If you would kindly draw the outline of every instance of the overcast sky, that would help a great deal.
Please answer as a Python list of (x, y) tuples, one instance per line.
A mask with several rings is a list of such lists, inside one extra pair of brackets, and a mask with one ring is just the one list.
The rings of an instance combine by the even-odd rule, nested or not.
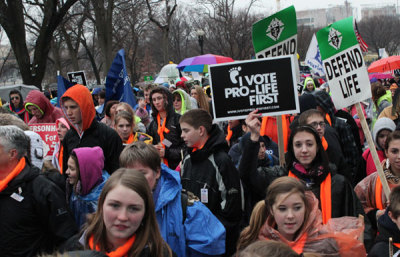
[[(291, 5), (295, 6), (296, 10), (301, 10), (323, 8), (327, 7), (330, 5), (332, 6), (344, 4), (345, 0), (280, 0), (281, 9), (282, 9), (287, 7)], [(400, 0), (347, 0), (353, 7), (360, 7), (360, 5), (368, 4), (372, 4), (377, 5), (378, 2), (380, 6), (381, 5), (398, 5)], [(276, 1), (272, 0), (259, 0), (255, 9), (258, 10), (257, 12), (271, 12), (271, 8), (276, 13)], [(237, 0), (238, 6), (245, 6), (250, 1), (246, 0)]]

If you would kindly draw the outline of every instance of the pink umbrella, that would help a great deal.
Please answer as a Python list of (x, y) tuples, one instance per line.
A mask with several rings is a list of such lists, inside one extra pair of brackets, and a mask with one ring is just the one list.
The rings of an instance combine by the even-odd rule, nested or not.
[(217, 55), (210, 54), (207, 54), (203, 55), (187, 58), (180, 62), (177, 67), (178, 69), (182, 69), (187, 66), (194, 65), (206, 65), (222, 63), (230, 62), (234, 62), (233, 58)]
[(380, 79), (384, 79), (391, 78), (394, 76), (390, 73), (373, 73), (369, 74), (369, 79), (371, 80), (373, 78)]

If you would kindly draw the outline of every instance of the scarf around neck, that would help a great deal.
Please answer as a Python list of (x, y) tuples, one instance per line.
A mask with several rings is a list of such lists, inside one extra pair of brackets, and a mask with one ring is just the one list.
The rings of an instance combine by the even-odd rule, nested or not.
[[(117, 248), (113, 251), (107, 252), (105, 254), (110, 257), (126, 257), (129, 251), (132, 247), (135, 241), (136, 235), (135, 233), (132, 237), (127, 240), (125, 244)], [(93, 234), (89, 239), (89, 246), (91, 250), (95, 250), (98, 251), (100, 250), (100, 246), (97, 244), (98, 245), (94, 246), (94, 239)]]

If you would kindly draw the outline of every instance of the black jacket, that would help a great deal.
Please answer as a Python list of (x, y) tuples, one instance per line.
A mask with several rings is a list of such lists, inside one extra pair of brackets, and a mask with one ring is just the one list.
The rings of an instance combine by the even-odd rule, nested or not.
[[(400, 243), (400, 231), (396, 224), (392, 221), (388, 214), (388, 211), (386, 210), (385, 214), (381, 216), (378, 220), (378, 226), (379, 234), (376, 239), (375, 243), (368, 255), (368, 257), (372, 257), (389, 256), (389, 248), (388, 244), (389, 240), (389, 237), (392, 237), (394, 243)], [(393, 245), (393, 254), (400, 250), (399, 248)]]
[[(67, 208), (65, 196), (60, 188), (40, 173), (39, 169), (27, 163), (25, 167), (18, 176), (11, 181), (8, 185), (0, 194), (0, 242), (1, 256), (34, 256), (41, 252), (52, 252), (60, 244), (75, 234), (77, 230), (74, 220)], [(21, 195), (23, 199), (16, 200), (16, 195)]]
[(92, 147), (97, 146), (101, 147), (104, 153), (105, 160), (104, 163), (104, 168), (108, 173), (112, 174), (115, 170), (119, 168), (119, 156), (123, 149), (122, 142), (117, 132), (106, 125), (94, 119), (89, 128), (85, 130), (81, 139), (75, 129), (70, 129), (65, 136), (63, 142), (64, 149), (63, 156), (63, 163), (64, 171), (68, 168), (67, 164), (68, 158), (71, 153), (73, 149), (80, 147)]
[[(259, 141), (254, 143), (249, 137), (243, 142), (242, 157), (240, 161), (239, 168), (240, 178), (243, 184), (245, 200), (245, 224), (248, 224), (253, 208), (258, 201), (265, 199), (267, 189), (271, 182), (276, 178), (284, 175), (284, 171), (276, 166), (270, 165), (267, 159), (264, 163), (257, 159), (260, 145)], [(275, 165), (279, 164), (278, 159), (275, 164)]]
[(224, 134), (218, 126), (214, 124), (209, 134), (209, 137), (203, 148), (193, 152), (191, 148), (183, 161), (181, 170), (182, 180), (182, 188), (192, 192), (201, 199), (201, 189), (208, 189), (208, 202), (203, 202), (220, 221), (226, 229), (226, 256), (229, 256), (235, 252), (236, 243), (239, 233), (239, 225), (242, 216), (241, 195), (241, 190), (239, 174), (227, 153), (228, 147)]
[[(181, 138), (181, 129), (179, 121), (181, 115), (175, 112), (173, 108), (172, 94), (165, 88), (161, 88), (161, 93), (165, 95), (168, 103), (166, 108), (167, 112), (166, 123), (166, 127), (171, 132), (167, 133), (164, 133), (164, 138), (168, 140), (172, 143), (170, 147), (166, 146), (165, 151), (165, 157), (168, 161), (169, 168), (174, 169), (176, 168), (181, 160), (181, 151), (185, 146), (184, 142)], [(160, 138), (158, 132), (157, 133), (158, 127), (157, 118), (158, 112), (152, 103), (152, 113), (153, 119), (148, 128), (148, 134), (153, 137), (153, 145), (160, 143)], [(150, 99), (152, 98), (153, 90), (150, 95)]]

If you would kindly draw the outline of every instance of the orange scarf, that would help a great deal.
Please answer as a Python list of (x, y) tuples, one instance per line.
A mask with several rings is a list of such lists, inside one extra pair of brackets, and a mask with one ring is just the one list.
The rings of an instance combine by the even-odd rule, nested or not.
[[(136, 235), (134, 234), (125, 244), (110, 252), (106, 252), (105, 254), (110, 257), (123, 257), (127, 256), (128, 251), (132, 248), (132, 246), (135, 241)], [(94, 249), (93, 238), (93, 234), (89, 239), (89, 246), (91, 250), (94, 250), (99, 251), (100, 249), (99, 245), (95, 245), (97, 246)]]
[(328, 143), (325, 138), (326, 137), (322, 137), (321, 141), (322, 143), (322, 145), (325, 151), (326, 151), (328, 147)]
[[(331, 192), (331, 174), (329, 173), (325, 179), (320, 185), (320, 197), (321, 207), (323, 222), (325, 225), (331, 218), (332, 213)], [(299, 179), (298, 178), (298, 177), (290, 171), (289, 172), (288, 176), (291, 177)]]
[(124, 144), (130, 144), (134, 142), (134, 136), (132, 132), (129, 137), (126, 141), (123, 141)]
[[(165, 146), (162, 142), (164, 141), (164, 133), (168, 134), (171, 131), (167, 128), (166, 127), (166, 117), (164, 118), (162, 126), (160, 123), (161, 123), (161, 118), (159, 113), (157, 116), (157, 120), (158, 128), (157, 132), (160, 138), (160, 142), (165, 150)], [(168, 162), (167, 159), (163, 158), (163, 162), (168, 166)]]
[(381, 180), (379, 176), (377, 176), (375, 187), (375, 196), (376, 208), (380, 210), (386, 209), (383, 207), (382, 198), (382, 191), (383, 189)]
[(325, 118), (329, 124), (331, 127), (332, 125), (331, 119), (328, 113), (325, 115)]
[(228, 143), (229, 143), (230, 140), (233, 134), (232, 129), (231, 131), (230, 125), (228, 125), (227, 130), (227, 134), (226, 138), (225, 138)]
[(7, 187), (9, 182), (21, 173), (21, 171), (24, 169), (26, 162), (24, 157), (20, 159), (20, 160), (16, 166), (4, 179), (0, 180), (0, 192), (1, 192)]
[(61, 143), (61, 146), (59, 150), (58, 159), (60, 171), (60, 174), (63, 174), (63, 146)]

